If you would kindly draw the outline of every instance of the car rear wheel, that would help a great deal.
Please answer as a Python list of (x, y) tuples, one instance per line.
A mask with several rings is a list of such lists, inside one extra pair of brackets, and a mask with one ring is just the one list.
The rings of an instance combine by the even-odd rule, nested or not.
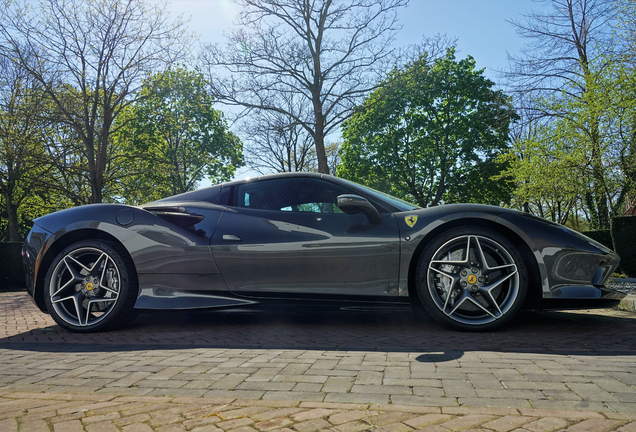
[(527, 270), (523, 258), (513, 243), (497, 232), (481, 227), (452, 228), (434, 239), (420, 257), (416, 274), (416, 286), (419, 299), (426, 310), (441, 324), (461, 330), (474, 331), (486, 331), (500, 327), (510, 320), (521, 308), (527, 291)]
[(52, 263), (46, 275), (44, 297), (48, 311), (56, 322), (65, 329), (76, 332), (94, 332), (126, 324), (134, 318), (134, 304), (137, 293), (137, 279), (132, 263), (123, 258), (123, 254), (119, 252), (116, 244), (101, 240), (88, 240), (72, 244), (59, 253)]

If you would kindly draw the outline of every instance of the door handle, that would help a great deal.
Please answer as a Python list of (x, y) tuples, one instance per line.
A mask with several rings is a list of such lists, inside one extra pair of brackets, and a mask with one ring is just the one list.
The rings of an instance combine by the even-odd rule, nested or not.
[(224, 241), (239, 242), (243, 240), (239, 237), (240, 236), (226, 234), (222, 236), (222, 237)]

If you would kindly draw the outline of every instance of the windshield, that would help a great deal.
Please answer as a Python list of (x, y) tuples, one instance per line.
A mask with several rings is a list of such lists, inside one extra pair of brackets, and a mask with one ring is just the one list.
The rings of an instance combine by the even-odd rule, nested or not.
[(348, 180), (340, 179), (353, 184), (358, 187), (363, 189), (373, 196), (396, 207), (401, 211), (408, 211), (422, 208), (416, 205), (400, 199), (385, 193), (363, 185), (347, 181)]

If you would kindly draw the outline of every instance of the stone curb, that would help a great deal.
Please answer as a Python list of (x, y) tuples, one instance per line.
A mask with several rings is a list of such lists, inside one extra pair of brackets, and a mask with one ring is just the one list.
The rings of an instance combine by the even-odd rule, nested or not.
[(629, 295), (622, 299), (621, 301), (619, 305), (618, 304), (618, 309), (622, 310), (635, 311), (636, 311), (636, 295)]

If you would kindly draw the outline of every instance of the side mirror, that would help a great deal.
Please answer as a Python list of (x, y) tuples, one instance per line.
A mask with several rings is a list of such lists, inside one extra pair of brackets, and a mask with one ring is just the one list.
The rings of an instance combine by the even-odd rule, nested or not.
[(366, 215), (371, 223), (378, 224), (382, 222), (382, 218), (376, 208), (366, 199), (360, 196), (351, 194), (345, 194), (337, 197), (337, 205), (345, 214), (356, 214), (362, 212)]

